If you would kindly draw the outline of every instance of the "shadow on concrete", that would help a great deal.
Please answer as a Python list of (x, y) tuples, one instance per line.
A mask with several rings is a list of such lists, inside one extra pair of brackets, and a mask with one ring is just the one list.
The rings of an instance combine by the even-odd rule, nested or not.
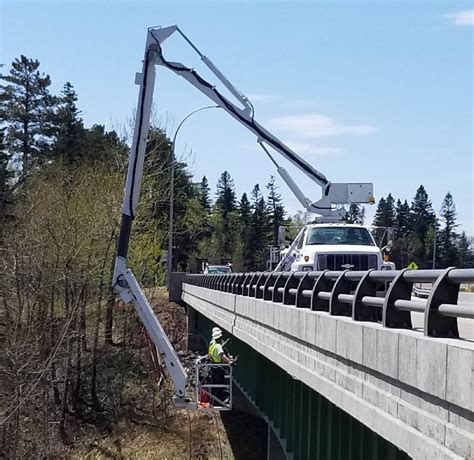
[(238, 460), (265, 460), (267, 457), (267, 423), (263, 420), (245, 412), (235, 409), (229, 412), (221, 412), (221, 418), (226, 431), (229, 442), (235, 459)]

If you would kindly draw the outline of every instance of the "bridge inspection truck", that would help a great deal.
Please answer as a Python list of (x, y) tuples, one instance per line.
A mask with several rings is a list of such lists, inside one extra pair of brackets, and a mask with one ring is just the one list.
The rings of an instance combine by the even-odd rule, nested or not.
[(395, 270), (395, 264), (387, 260), (387, 257), (382, 254), (383, 250), (390, 252), (392, 241), (388, 241), (386, 246), (381, 249), (377, 245), (369, 227), (357, 224), (343, 223), (333, 222), (335, 223), (312, 223), (304, 226), (289, 248), (280, 251), (281, 259), (275, 270), (288, 271), (314, 271), (331, 270), (335, 271), (350, 270), (367, 270), (371, 269), (382, 270)]
[[(168, 371), (175, 388), (174, 400), (177, 406), (190, 409), (200, 408), (200, 395), (205, 394), (212, 396), (212, 386), (200, 377), (207, 375), (214, 364), (200, 358), (196, 361), (194, 381), (196, 400), (188, 399), (190, 380), (186, 372), (138, 282), (128, 265), (128, 253), (132, 224), (137, 212), (143, 171), (155, 80), (156, 65), (165, 68), (184, 79), (244, 127), (256, 136), (257, 142), (275, 166), (278, 173), (308, 212), (319, 214), (321, 220), (328, 222), (340, 221), (346, 216), (344, 205), (354, 203), (374, 203), (373, 186), (369, 183), (332, 183), (320, 172), (286, 145), (282, 141), (256, 121), (254, 107), (247, 97), (237, 90), (208, 57), (204, 55), (176, 25), (165, 27), (148, 28), (142, 72), (136, 75), (135, 83), (139, 85), (139, 91), (133, 139), (131, 147), (121, 215), (121, 224), (113, 277), (113, 287), (124, 303), (133, 305), (149, 336)], [(339, 244), (350, 242), (345, 249), (343, 264), (360, 270), (372, 263), (373, 256), (379, 263), (379, 255), (370, 238), (363, 227), (340, 224), (328, 224), (324, 227), (310, 226), (305, 227), (293, 244), (298, 252), (298, 260), (302, 259), (311, 270), (320, 267), (332, 268), (338, 262), (336, 249)], [(162, 49), (163, 42), (175, 33), (179, 34), (199, 56), (202, 61), (235, 99), (235, 103), (225, 96), (212, 84), (207, 81), (192, 68), (165, 58)], [(278, 153), (305, 174), (322, 189), (321, 198), (315, 202), (306, 198), (297, 185), (284, 168), (277, 163), (270, 149)], [(327, 238), (323, 246), (329, 251), (323, 259), (319, 250), (311, 252), (307, 248), (320, 238)], [(215, 401), (212, 405), (217, 410), (231, 410), (232, 398), (228, 401)], [(226, 385), (231, 395), (231, 379), (232, 367), (228, 364), (218, 364), (226, 367), (228, 379)], [(355, 232), (356, 236), (351, 236), (351, 232)]]

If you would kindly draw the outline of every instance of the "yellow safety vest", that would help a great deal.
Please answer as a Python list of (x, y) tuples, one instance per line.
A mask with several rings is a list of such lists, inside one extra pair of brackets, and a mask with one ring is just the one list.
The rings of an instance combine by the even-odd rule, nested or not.
[(208, 348), (209, 355), (211, 359), (214, 363), (221, 363), (222, 359), (218, 351), (218, 345), (220, 345), (213, 340), (212, 340), (209, 345), (209, 350)]

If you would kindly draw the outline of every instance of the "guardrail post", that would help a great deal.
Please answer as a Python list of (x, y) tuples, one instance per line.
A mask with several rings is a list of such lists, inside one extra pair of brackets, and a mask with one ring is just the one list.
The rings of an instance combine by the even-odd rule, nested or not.
[(226, 284), (225, 285), (225, 292), (231, 292), (232, 290), (232, 286), (237, 276), (236, 272), (232, 274), (230, 274)]
[(242, 273), (237, 273), (230, 286), (230, 290), (229, 292), (236, 294), (237, 292), (238, 285), (242, 278)]
[(260, 275), (260, 273), (256, 272), (254, 273), (252, 273), (252, 275), (249, 280), (248, 285), (247, 292), (247, 296), (251, 297), (255, 297), (254, 286), (257, 280)]
[(384, 327), (412, 329), (411, 313), (408, 311), (404, 311), (398, 310), (394, 305), (395, 300), (411, 300), (412, 290), (412, 283), (405, 282), (404, 273), (408, 270), (403, 268), (392, 282), (386, 294), (383, 309), (382, 323)]
[(446, 337), (459, 338), (458, 323), (457, 318), (453, 317), (444, 316), (438, 313), (438, 307), (442, 304), (457, 304), (460, 285), (451, 283), (448, 278), (448, 274), (454, 268), (452, 267), (446, 269), (433, 285), (430, 295), (426, 304), (424, 319), (424, 334), (427, 336)]
[(283, 298), (283, 294), (282, 294), (278, 292), (279, 288), (283, 288), (286, 283), (286, 279), (290, 274), (290, 272), (281, 272), (280, 276), (278, 276), (273, 287), (272, 300), (274, 302), (278, 302), (278, 303), (282, 302)]
[(217, 274), (215, 275), (214, 288), (215, 290), (219, 290), (219, 287), (222, 280), (222, 275)]
[(211, 289), (216, 290), (218, 281), (218, 275), (212, 275), (212, 277), (210, 283)]
[(296, 308), (307, 308), (311, 307), (311, 301), (310, 297), (306, 297), (301, 294), (305, 290), (311, 290), (314, 284), (314, 280), (309, 276), (311, 272), (307, 272), (301, 279), (299, 283), (297, 288), (297, 292), (295, 302)]
[(311, 301), (311, 309), (314, 310), (325, 311), (329, 311), (328, 301), (318, 298), (318, 293), (322, 291), (330, 292), (332, 289), (332, 284), (330, 280), (325, 277), (325, 273), (330, 270), (324, 270), (317, 279), (314, 284), (312, 292)]
[(300, 280), (294, 275), (298, 272), (289, 272), (291, 273), (289, 277), (284, 286), (284, 289), (282, 298), (283, 304), (288, 305), (295, 305), (296, 303), (296, 295), (294, 295), (290, 294), (289, 290), (291, 289), (295, 289), (298, 287)]
[(345, 270), (337, 279), (335, 282), (331, 292), (331, 297), (329, 303), (329, 314), (336, 316), (346, 316), (350, 317), (352, 314), (352, 308), (350, 304), (344, 303), (339, 301), (338, 296), (340, 294), (351, 294), (352, 282), (346, 278), (346, 274), (348, 270)]
[(231, 274), (230, 273), (228, 281), (226, 284), (225, 288), (226, 292), (232, 292), (232, 286), (237, 276), (237, 274), (235, 273)]
[(363, 305), (361, 299), (366, 296), (374, 297), (376, 296), (377, 282), (373, 282), (370, 278), (370, 273), (375, 269), (369, 269), (367, 273), (363, 277), (358, 284), (355, 291), (352, 307), (352, 319), (356, 321), (368, 321), (377, 322), (379, 317), (379, 308)]
[(225, 292), (226, 292), (227, 286), (228, 283), (230, 278), (233, 275), (227, 274), (223, 275), (222, 274), (222, 279), (220, 285), (220, 291)]
[(224, 287), (226, 280), (227, 275), (219, 275), (218, 281), (217, 284), (217, 290), (222, 291), (224, 290)]
[(265, 300), (269, 300), (271, 301), (273, 297), (273, 292), (269, 290), (269, 288), (274, 286), (276, 282), (276, 280), (280, 277), (283, 272), (271, 272), (264, 286), (263, 299)]
[(263, 298), (264, 291), (259, 288), (265, 286), (267, 278), (270, 274), (267, 272), (263, 272), (259, 277), (257, 280), (255, 290), (255, 296), (258, 300), (259, 299)]
[(240, 292), (236, 293), (243, 296), (248, 296), (248, 291), (247, 286), (252, 276), (252, 274), (250, 273), (245, 273), (243, 279), (241, 286), (240, 285), (239, 289)]
[(233, 275), (227, 274), (222, 276), (224, 277), (223, 278), (221, 282), (220, 289), (220, 290), (224, 292), (226, 291), (227, 283), (229, 282), (230, 278)]

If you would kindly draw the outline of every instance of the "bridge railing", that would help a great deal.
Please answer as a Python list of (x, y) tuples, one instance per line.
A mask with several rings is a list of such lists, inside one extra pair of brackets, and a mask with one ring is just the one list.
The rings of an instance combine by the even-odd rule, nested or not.
[[(303, 308), (327, 312), (331, 315), (352, 317), (353, 321), (366, 321), (381, 322), (384, 327), (412, 329), (411, 311), (424, 314), (424, 334), (428, 336), (459, 338), (458, 318), (467, 318), (474, 319), (474, 305), (458, 304), (458, 296), (461, 283), (474, 283), (474, 269), (463, 269), (449, 268), (444, 270), (419, 270), (383, 271), (372, 270), (366, 271), (348, 271), (274, 272), (235, 273), (224, 275), (186, 275), (184, 282), (206, 288)], [(427, 299), (412, 299), (414, 283), (434, 283)]]

